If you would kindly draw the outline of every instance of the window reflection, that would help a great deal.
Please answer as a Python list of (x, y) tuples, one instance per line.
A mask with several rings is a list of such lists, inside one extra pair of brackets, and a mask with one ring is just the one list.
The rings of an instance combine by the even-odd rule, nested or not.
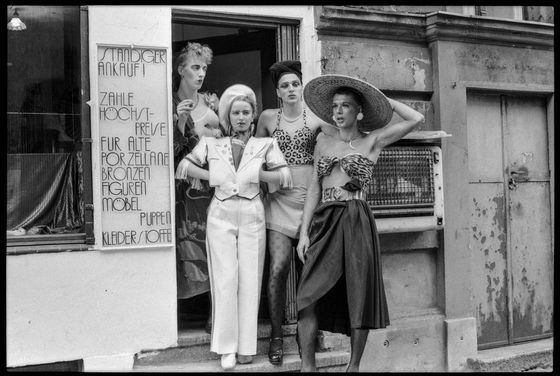
[[(8, 188), (7, 223), (8, 237), (13, 236), (76, 232), (82, 231), (83, 215), (81, 164), (80, 71), (80, 6), (18, 6), (17, 11), (28, 27), (25, 31), (7, 31), (7, 143)], [(14, 10), (8, 6), (8, 18)]]

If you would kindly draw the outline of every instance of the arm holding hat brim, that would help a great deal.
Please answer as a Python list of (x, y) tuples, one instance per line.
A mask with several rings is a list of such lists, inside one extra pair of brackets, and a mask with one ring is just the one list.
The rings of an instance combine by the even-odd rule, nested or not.
[(392, 107), (394, 112), (398, 114), (403, 120), (403, 121), (397, 123), (386, 125), (385, 127), (375, 130), (370, 133), (371, 136), (375, 137), (375, 142), (372, 148), (379, 150), (399, 140), (414, 129), (418, 124), (424, 122), (424, 116), (420, 113), (404, 103), (388, 98), (387, 98)]

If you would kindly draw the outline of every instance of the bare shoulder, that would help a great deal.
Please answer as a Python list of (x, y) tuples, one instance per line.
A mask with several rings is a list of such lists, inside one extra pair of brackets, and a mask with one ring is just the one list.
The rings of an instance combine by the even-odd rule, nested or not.
[(257, 136), (261, 137), (265, 136), (269, 136), (272, 132), (276, 123), (275, 121), (276, 117), (277, 109), (265, 109), (260, 115), (258, 119), (257, 126)]
[(331, 147), (334, 140), (334, 139), (332, 135), (321, 131), (317, 136), (316, 141), (316, 151), (320, 154), (325, 154), (325, 153), (330, 145)]
[(278, 109), (267, 109), (262, 111), (261, 116), (263, 119), (264, 120), (276, 119), (278, 111)]

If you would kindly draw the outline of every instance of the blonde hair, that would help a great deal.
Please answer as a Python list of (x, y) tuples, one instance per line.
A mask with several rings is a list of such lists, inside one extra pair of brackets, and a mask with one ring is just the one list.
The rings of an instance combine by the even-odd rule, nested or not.
[(181, 78), (178, 72), (179, 67), (183, 66), (186, 62), (189, 57), (198, 57), (204, 59), (207, 65), (212, 63), (213, 56), (213, 52), (209, 46), (205, 45), (195, 42), (189, 42), (186, 46), (182, 48), (178, 55), (176, 56), (174, 66), (172, 78), (173, 91), (177, 91), (181, 80)]

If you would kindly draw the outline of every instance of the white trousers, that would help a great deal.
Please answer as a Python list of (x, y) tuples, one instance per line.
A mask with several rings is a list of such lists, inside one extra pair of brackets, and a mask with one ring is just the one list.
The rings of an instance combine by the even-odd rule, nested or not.
[(208, 261), (212, 303), (212, 330), (210, 351), (220, 354), (237, 353), (243, 355), (255, 355), (257, 348), (257, 327), (259, 304), (265, 253), (265, 239), (266, 235), (264, 206), (259, 196), (251, 200), (235, 196), (223, 201), (213, 198), (208, 210), (206, 243), (208, 252)]

